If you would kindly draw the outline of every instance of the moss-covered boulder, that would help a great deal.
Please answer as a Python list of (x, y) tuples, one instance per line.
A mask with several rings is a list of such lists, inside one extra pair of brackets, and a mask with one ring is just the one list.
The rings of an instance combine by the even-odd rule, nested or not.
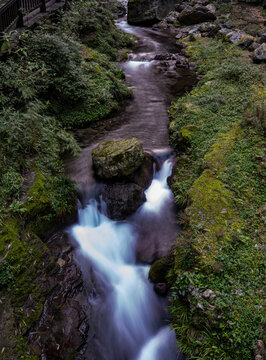
[(93, 164), (95, 171), (96, 175), (104, 179), (121, 178), (126, 178), (130, 176), (140, 167), (144, 160), (144, 152), (141, 144), (139, 140), (135, 138), (125, 139), (127, 140), (104, 142), (99, 144), (92, 153)]
[(166, 256), (154, 262), (151, 267), (149, 273), (149, 279), (154, 283), (166, 283), (166, 278), (169, 271), (171, 267), (171, 261), (170, 257)]
[(144, 24), (146, 25), (153, 24), (162, 20), (169, 12), (174, 10), (175, 4), (179, 1), (175, 0), (170, 0), (166, 1), (162, 0), (128, 0), (128, 22), (131, 24)]

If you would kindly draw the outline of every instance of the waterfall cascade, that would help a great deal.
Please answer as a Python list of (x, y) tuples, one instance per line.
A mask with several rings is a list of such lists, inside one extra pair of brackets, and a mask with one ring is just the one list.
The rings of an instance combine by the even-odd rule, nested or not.
[[(162, 309), (162, 301), (154, 292), (151, 284), (148, 280), (149, 265), (142, 264), (137, 261), (135, 253), (135, 242), (136, 236), (134, 227), (130, 221), (117, 222), (109, 219), (105, 214), (105, 205), (101, 202), (91, 199), (86, 207), (79, 210), (79, 223), (72, 228), (72, 234), (79, 246), (83, 256), (89, 259), (97, 274), (106, 285), (108, 289), (101, 328), (98, 333), (100, 343), (106, 355), (102, 359), (115, 360), (176, 360), (178, 351), (174, 333), (164, 321), (165, 317), (164, 309)], [(146, 192), (147, 201), (138, 209), (136, 216), (143, 219), (147, 216), (159, 215), (164, 203), (173, 197), (167, 183), (167, 177), (171, 174), (172, 164), (171, 160), (166, 160), (159, 171), (155, 171), (153, 180)]]

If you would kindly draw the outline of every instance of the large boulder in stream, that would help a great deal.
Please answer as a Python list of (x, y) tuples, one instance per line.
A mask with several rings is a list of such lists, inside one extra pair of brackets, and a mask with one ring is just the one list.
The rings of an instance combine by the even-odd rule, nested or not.
[(215, 14), (206, 7), (204, 6), (196, 6), (190, 9), (184, 9), (179, 15), (178, 19), (182, 24), (187, 25), (192, 25), (201, 23), (215, 20), (216, 18)]
[(143, 149), (141, 144), (139, 140), (135, 138), (125, 139), (127, 140), (104, 142), (99, 144), (96, 149), (92, 151), (92, 157), (94, 169), (97, 176), (104, 179), (108, 179), (120, 178), (124, 179), (129, 177), (136, 172), (143, 162), (145, 157)]
[(128, 23), (137, 25), (150, 25), (160, 21), (171, 11), (175, 10), (175, 5), (179, 0), (128, 0)]

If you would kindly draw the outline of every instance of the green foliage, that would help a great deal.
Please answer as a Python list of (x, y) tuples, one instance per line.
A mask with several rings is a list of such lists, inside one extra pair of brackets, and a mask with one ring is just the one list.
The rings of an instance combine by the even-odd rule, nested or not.
[[(265, 94), (258, 70), (247, 62), (241, 52), (233, 46), (219, 41), (211, 41), (202, 39), (194, 42), (188, 49), (191, 56), (199, 65), (197, 70), (204, 75), (194, 90), (172, 105), (170, 112), (171, 120), (170, 132), (172, 145), (187, 152), (179, 158), (174, 182), (172, 186), (177, 204), (185, 206), (182, 222), (185, 229), (175, 245), (175, 260), (169, 275), (169, 280), (172, 285), (172, 301), (171, 310), (174, 328), (180, 345), (188, 359), (221, 360), (252, 360), (256, 340), (260, 339), (264, 320), (261, 311), (263, 299), (263, 244), (264, 224), (263, 204), (265, 204), (265, 181), (263, 177), (263, 133), (265, 128), (262, 104)], [(193, 126), (198, 129), (189, 133), (189, 141), (184, 142), (184, 130)], [(212, 291), (213, 297), (204, 297), (203, 292), (208, 289)]]
[(62, 25), (64, 32), (72, 36), (75, 34), (77, 38), (81, 39), (83, 43), (90, 47), (95, 49), (106, 56), (107, 55), (110, 59), (115, 60), (118, 54), (117, 50), (132, 45), (132, 41), (130, 37), (117, 29), (114, 23), (113, 13), (115, 12), (115, 2), (102, 2), (92, 1), (88, 4), (86, 0), (81, 1), (77, 1), (73, 3), (71, 12), (65, 13), (62, 19)]
[[(115, 8), (112, 2), (84, 1), (72, 2), (70, 11), (58, 13), (56, 23), (47, 21), (33, 31), (25, 31), (18, 37), (18, 46), (10, 51), (12, 36), (4, 35), (3, 49), (9, 53), (7, 59), (0, 62), (0, 256), (0, 291), (7, 303), (4, 318), (5, 332), (10, 343), (4, 351), (0, 354), (0, 358), (35, 359), (35, 356), (29, 355), (26, 337), (28, 329), (40, 316), (49, 289), (45, 281), (50, 267), (54, 269), (55, 264), (44, 243), (52, 230), (58, 225), (73, 220), (76, 213), (76, 193), (74, 183), (64, 175), (62, 157), (67, 153), (78, 155), (79, 147), (69, 129), (87, 126), (92, 121), (100, 120), (118, 108), (120, 101), (131, 94), (125, 85), (123, 72), (118, 70), (114, 61), (120, 48), (131, 44), (131, 39), (116, 28), (112, 12)], [(24, 305), (30, 294), (33, 300), (31, 312), (26, 314)], [(1, 321), (4, 313), (0, 312)]]

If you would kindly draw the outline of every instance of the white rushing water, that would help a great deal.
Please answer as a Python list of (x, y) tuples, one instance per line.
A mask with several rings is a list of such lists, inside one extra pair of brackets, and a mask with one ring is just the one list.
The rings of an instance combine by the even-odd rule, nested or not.
[[(110, 360), (172, 360), (177, 359), (177, 346), (174, 333), (163, 321), (161, 300), (154, 292), (151, 284), (148, 280), (149, 266), (137, 263), (135, 252), (135, 236), (133, 226), (128, 221), (118, 222), (109, 219), (105, 214), (104, 205), (99, 203), (95, 199), (91, 199), (87, 207), (79, 210), (79, 224), (72, 227), (72, 233), (78, 244), (82, 255), (90, 260), (94, 268), (102, 277), (109, 287), (108, 302), (104, 316), (105, 329), (102, 329), (104, 336), (100, 337), (106, 343), (102, 345), (109, 354), (102, 358)], [(141, 217), (148, 213), (160, 213), (162, 205), (171, 198), (172, 194), (167, 184), (167, 177), (171, 174), (172, 164), (170, 160), (166, 160), (160, 171), (155, 172), (153, 180), (146, 192), (147, 200), (137, 212)]]

